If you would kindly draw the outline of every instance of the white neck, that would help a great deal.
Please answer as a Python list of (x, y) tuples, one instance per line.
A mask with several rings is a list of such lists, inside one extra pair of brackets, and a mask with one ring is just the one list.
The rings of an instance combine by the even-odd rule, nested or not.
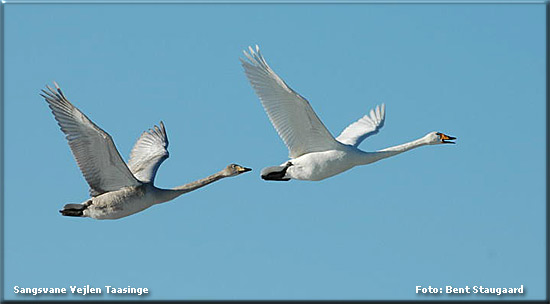
[(375, 152), (366, 153), (363, 157), (362, 164), (367, 164), (383, 159), (394, 156), (412, 149), (423, 146), (429, 144), (427, 139), (423, 136), (422, 138), (414, 140), (410, 142), (395, 146), (386, 148)]

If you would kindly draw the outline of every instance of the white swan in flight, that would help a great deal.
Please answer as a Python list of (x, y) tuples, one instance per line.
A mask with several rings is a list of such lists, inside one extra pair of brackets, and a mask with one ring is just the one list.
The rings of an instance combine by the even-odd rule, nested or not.
[(141, 135), (133, 147), (128, 165), (126, 165), (116, 148), (110, 135), (96, 125), (78, 109), (67, 100), (58, 85), (54, 82), (56, 89), (47, 86), (48, 91), (43, 90), (41, 96), (45, 98), (63, 133), (65, 133), (74, 157), (90, 188), (89, 192), (91, 197), (80, 204), (67, 204), (60, 211), (62, 215), (69, 216), (89, 217), (96, 219), (118, 219), (144, 210), (153, 205), (169, 201), (183, 194), (200, 188), (223, 178), (234, 176), (252, 170), (235, 164), (231, 164), (219, 172), (202, 179), (171, 189), (160, 189), (153, 185), (155, 175), (162, 162), (170, 156), (167, 150), (168, 140), (163, 122)]
[(373, 152), (365, 152), (357, 148), (362, 141), (369, 136), (378, 133), (384, 124), (385, 116), (385, 105), (378, 106), (368, 114), (350, 125), (336, 138), (332, 136), (316, 114), (307, 100), (287, 85), (269, 66), (261, 54), (258, 45), (255, 50), (249, 46), (249, 52), (243, 51), (248, 60), (240, 59), (246, 75), (263, 106), (271, 122), (288, 148), (290, 160), (278, 166), (264, 168), (261, 173), (261, 177), (266, 180), (287, 181), (291, 179), (319, 181), (343, 172), (356, 166), (369, 164), (424, 145), (451, 144), (455, 138), (439, 132), (432, 132), (421, 138), (408, 143)]

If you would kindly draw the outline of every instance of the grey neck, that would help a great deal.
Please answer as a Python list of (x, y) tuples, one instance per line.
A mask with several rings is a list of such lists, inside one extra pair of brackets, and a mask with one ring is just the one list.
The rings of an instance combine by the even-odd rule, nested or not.
[(169, 201), (181, 195), (195, 190), (205, 186), (209, 184), (224, 178), (227, 177), (222, 169), (222, 171), (218, 172), (207, 177), (187, 184), (170, 189), (160, 189), (162, 194), (160, 195), (161, 199), (160, 203)]

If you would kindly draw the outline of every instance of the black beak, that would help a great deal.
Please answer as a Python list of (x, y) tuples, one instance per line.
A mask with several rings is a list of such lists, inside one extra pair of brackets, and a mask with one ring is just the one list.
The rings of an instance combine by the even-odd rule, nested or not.
[(443, 140), (443, 143), (453, 144), (457, 144), (455, 142), (449, 141), (447, 140), (456, 140), (456, 138), (457, 137), (447, 136), (447, 138)]
[(440, 136), (442, 143), (453, 144), (455, 144), (456, 143), (449, 140), (454, 140), (457, 138), (441, 133), (437, 134)]
[(253, 170), (251, 168), (241, 167), (241, 169), (239, 171), (242, 173), (247, 172)]

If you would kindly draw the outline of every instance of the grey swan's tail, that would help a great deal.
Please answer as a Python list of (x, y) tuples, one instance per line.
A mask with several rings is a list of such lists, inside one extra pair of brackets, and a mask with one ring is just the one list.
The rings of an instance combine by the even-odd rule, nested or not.
[(88, 207), (91, 203), (91, 201), (88, 201), (88, 202), (80, 204), (66, 204), (63, 208), (63, 209), (59, 211), (63, 216), (69, 216), (82, 217), (83, 215), (84, 210), (88, 208)]
[(286, 172), (289, 167), (293, 165), (290, 161), (285, 164), (281, 166), (275, 166), (269, 167), (262, 169), (261, 174), (261, 178), (265, 180), (282, 181), (288, 181), (291, 179), (289, 178), (285, 178)]

